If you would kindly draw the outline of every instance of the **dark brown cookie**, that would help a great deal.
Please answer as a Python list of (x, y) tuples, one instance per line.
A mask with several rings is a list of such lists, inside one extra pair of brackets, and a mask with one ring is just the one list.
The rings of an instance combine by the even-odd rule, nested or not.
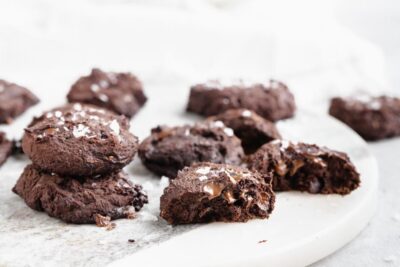
[(12, 123), (13, 119), (17, 117), (23, 113), (32, 106), (38, 103), (39, 99), (31, 92), (28, 89), (13, 83), (8, 82), (0, 79), (0, 123)]
[(245, 84), (242, 82), (235, 83), (228, 85), (224, 85), (218, 82), (210, 82), (203, 84), (194, 85), (191, 88), (187, 110), (196, 113), (207, 116), (219, 114), (227, 110), (241, 108), (252, 110), (262, 117), (271, 121), (275, 121), (292, 117), (296, 109), (294, 97), (285, 84), (271, 79), (270, 82), (265, 84), (261, 83), (249, 84)]
[(259, 147), (268, 142), (275, 139), (280, 139), (281, 137), (274, 123), (271, 122), (265, 119), (253, 112), (249, 110), (245, 109), (235, 109), (233, 110), (229, 110), (225, 112), (215, 116), (210, 117), (206, 120), (213, 121), (221, 121), (228, 127), (233, 129), (236, 136), (241, 140), (243, 148), (246, 154), (250, 154), (255, 152)]
[(176, 224), (202, 223), (214, 221), (237, 222), (245, 222), (251, 219), (258, 218), (267, 218), (274, 208), (275, 196), (272, 190), (270, 180), (268, 183), (269, 176), (263, 176), (257, 172), (250, 172), (248, 169), (225, 164), (197, 163), (180, 171), (176, 179), (172, 180), (161, 197), (160, 215), (171, 224)]
[(32, 165), (28, 165), (14, 187), (13, 192), (21, 196), (29, 207), (35, 210), (46, 212), (49, 216), (58, 218), (66, 222), (79, 224), (90, 223), (95, 223), (96, 215), (107, 216), (112, 219), (127, 218), (133, 218), (135, 212), (139, 211), (148, 200), (140, 185), (132, 184), (124, 172), (115, 173), (96, 178), (88, 177), (84, 179), (65, 177), (61, 177), (55, 174), (47, 174), (36, 169)]
[(12, 153), (13, 149), (13, 142), (7, 139), (6, 135), (4, 132), (0, 132), (0, 166), (1, 166), (5, 163), (8, 158)]
[(137, 77), (130, 73), (124, 73), (104, 72), (99, 69), (93, 69), (90, 75), (82, 77), (76, 82), (72, 86), (67, 96), (68, 102), (78, 102), (96, 105), (113, 111), (120, 115), (124, 115), (130, 118), (134, 116), (145, 103), (148, 100), (144, 93), (142, 84)]
[(331, 150), (325, 147), (319, 147), (315, 145), (300, 143), (293, 143), (279, 140), (276, 140), (264, 145), (254, 154), (249, 157), (248, 167), (261, 173), (266, 174), (273, 173), (273, 189), (276, 191), (284, 191), (293, 190), (306, 191), (310, 193), (331, 194), (348, 194), (360, 185), (360, 177), (354, 166), (347, 155), (344, 153)]
[(356, 97), (343, 98), (337, 97), (332, 99), (330, 105), (329, 114), (338, 119), (346, 124), (362, 136), (365, 140), (377, 140), (400, 135), (400, 98), (398, 98), (385, 96), (373, 97), (362, 95)]
[(202, 162), (225, 163), (236, 165), (240, 163), (243, 156), (243, 150), (240, 144), (240, 140), (235, 136), (232, 129), (225, 127), (223, 123), (219, 122), (210, 122), (198, 123), (192, 126), (187, 125), (179, 127), (170, 127), (162, 126), (152, 129), (151, 135), (140, 144), (138, 153), (143, 163), (148, 169), (161, 176), (164, 175), (170, 178), (174, 178), (179, 170), (196, 162)]
[(32, 161), (35, 166), (41, 170), (67, 176), (91, 176), (107, 173), (121, 169), (131, 161), (137, 150), (138, 140), (134, 135), (129, 132), (129, 121), (123, 116), (118, 116), (111, 112), (89, 105), (73, 104), (69, 104), (45, 113), (40, 118), (35, 118), (25, 131), (22, 142), (23, 151)]

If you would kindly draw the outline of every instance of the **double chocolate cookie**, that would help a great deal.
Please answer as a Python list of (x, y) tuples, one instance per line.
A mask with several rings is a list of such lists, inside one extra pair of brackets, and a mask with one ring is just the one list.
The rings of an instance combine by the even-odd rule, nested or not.
[(274, 208), (275, 196), (271, 188), (270, 177), (262, 175), (256, 172), (252, 172), (245, 168), (225, 164), (197, 163), (180, 171), (175, 179), (171, 181), (169, 186), (165, 189), (161, 199), (160, 216), (166, 220), (171, 224), (178, 224), (201, 223), (216, 221), (235, 222), (245, 222), (251, 219), (258, 218), (267, 218)]
[(243, 156), (243, 151), (240, 141), (234, 134), (233, 130), (227, 127), (220, 121), (215, 122), (210, 122), (198, 123), (192, 126), (187, 125), (179, 127), (170, 127), (162, 126), (152, 129), (151, 135), (142, 142), (139, 147), (138, 153), (143, 163), (148, 169), (161, 176), (164, 175), (170, 178), (174, 178), (179, 170), (196, 162), (226, 163), (235, 165), (240, 164)]
[(211, 121), (221, 121), (228, 127), (233, 129), (235, 135), (241, 140), (243, 149), (246, 154), (250, 154), (255, 152), (259, 147), (268, 142), (275, 139), (280, 139), (281, 137), (274, 123), (271, 122), (265, 119), (253, 112), (247, 109), (236, 109), (230, 110), (215, 116), (210, 117), (206, 120)]
[(362, 95), (356, 97), (342, 98), (338, 97), (331, 100), (329, 114), (338, 119), (346, 124), (362, 136), (365, 140), (377, 140), (400, 135), (400, 98), (398, 98), (385, 96), (373, 97)]
[(133, 218), (136, 211), (140, 210), (144, 204), (148, 202), (147, 197), (142, 191), (142, 187), (131, 183), (124, 172), (108, 174), (104, 176), (95, 178), (91, 177), (61, 177), (56, 174), (49, 174), (38, 170), (29, 164), (25, 169), (14, 188), (13, 191), (24, 199), (27, 205), (34, 210), (43, 211), (52, 217), (58, 218), (66, 222), (79, 224), (90, 223), (95, 223), (96, 215), (106, 216), (112, 219), (127, 218)]
[(325, 147), (319, 147), (315, 145), (300, 143), (294, 143), (278, 140), (276, 140), (262, 146), (257, 152), (248, 158), (248, 167), (266, 175), (273, 173), (273, 189), (276, 191), (284, 191), (293, 190), (306, 191), (310, 193), (331, 194), (333, 193), (345, 195), (356, 189), (360, 184), (360, 179), (359, 174), (350, 160), (348, 156), (344, 153), (332, 150)]
[(296, 109), (294, 97), (285, 84), (271, 79), (269, 83), (263, 83), (247, 84), (240, 82), (224, 85), (217, 81), (194, 85), (191, 88), (187, 109), (189, 111), (203, 115), (208, 116), (219, 114), (227, 110), (241, 108), (252, 110), (262, 117), (271, 121), (275, 121), (292, 117)]
[(0, 123), (11, 123), (13, 120), (15, 118), (23, 113), (32, 106), (38, 103), (39, 99), (31, 92), (28, 89), (13, 83), (8, 82), (0, 79)]
[(22, 141), (22, 147), (25, 153), (32, 161), (35, 166), (39, 169), (50, 173), (54, 172), (60, 175), (73, 176), (90, 176), (99, 175), (116, 171), (122, 168), (131, 161), (137, 150), (138, 140), (134, 135), (129, 132), (129, 121), (123, 116), (118, 116), (111, 112), (89, 105), (69, 104), (52, 110), (35, 119), (26, 129)]
[(137, 77), (130, 73), (124, 73), (104, 72), (99, 69), (93, 69), (90, 75), (82, 77), (72, 86), (67, 96), (68, 102), (78, 102), (96, 105), (113, 111), (118, 114), (127, 116), (129, 118), (133, 117), (146, 102), (147, 98), (144, 93), (142, 84)]

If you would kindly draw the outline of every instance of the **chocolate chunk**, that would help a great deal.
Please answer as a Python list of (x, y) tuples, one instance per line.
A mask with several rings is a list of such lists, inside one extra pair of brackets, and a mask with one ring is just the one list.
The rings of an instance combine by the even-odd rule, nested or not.
[(91, 176), (108, 173), (119, 170), (130, 162), (137, 151), (138, 141), (136, 137), (129, 132), (129, 121), (123, 116), (118, 116), (111, 112), (89, 105), (73, 104), (69, 104), (44, 113), (40, 118), (35, 118), (25, 131), (22, 142), (22, 146), (25, 153), (32, 161), (35, 166), (41, 170), (55, 173), (66, 176)]
[(5, 133), (4, 132), (0, 132), (0, 166), (2, 166), (6, 161), (11, 154), (12, 152), (13, 147), (13, 143), (9, 140), (7, 138)]
[(33, 106), (39, 102), (39, 99), (31, 92), (28, 89), (13, 83), (8, 82), (0, 79), (0, 123), (12, 123), (13, 119), (17, 117), (23, 113), (32, 106)]
[(271, 79), (270, 82), (265, 84), (261, 83), (249, 84), (245, 84), (241, 82), (224, 85), (217, 81), (194, 85), (191, 88), (187, 110), (196, 113), (206, 116), (216, 115), (230, 109), (244, 108), (252, 110), (262, 117), (271, 121), (275, 121), (292, 117), (296, 109), (294, 97), (285, 84)]
[(117, 113), (118, 114), (127, 116), (129, 118), (133, 117), (146, 102), (147, 98), (144, 93), (142, 84), (137, 77), (130, 73), (124, 73), (104, 72), (99, 69), (93, 69), (90, 75), (82, 77), (72, 86), (70, 91), (67, 96), (68, 102), (78, 102), (91, 104), (108, 109)]
[(365, 140), (377, 140), (396, 136), (400, 136), (400, 98), (384, 96), (374, 97), (363, 95), (356, 97), (343, 98), (337, 97), (332, 99), (330, 105), (329, 114), (338, 119), (346, 124), (362, 136)]
[(243, 150), (240, 144), (240, 140), (235, 136), (232, 129), (225, 127), (224, 123), (220, 122), (210, 122), (198, 123), (192, 126), (187, 125), (179, 127), (171, 127), (161, 126), (153, 129), (151, 135), (140, 144), (138, 153), (143, 163), (148, 169), (161, 176), (164, 175), (174, 179), (179, 170), (196, 162), (228, 163), (236, 165), (241, 163), (243, 155)]
[(243, 148), (246, 154), (250, 154), (255, 152), (259, 147), (268, 142), (275, 139), (280, 139), (281, 137), (274, 123), (271, 122), (265, 119), (253, 112), (249, 110), (245, 109), (235, 109), (233, 110), (229, 110), (225, 112), (215, 116), (210, 117), (206, 120), (213, 121), (221, 121), (228, 127), (233, 129), (236, 136), (241, 140)]
[(108, 227), (107, 218), (111, 220), (122, 218), (126, 218), (134, 211), (139, 211), (148, 200), (140, 185), (132, 184), (124, 172), (119, 172), (96, 178), (88, 177), (80, 178), (64, 177), (54, 174), (48, 174), (37, 170), (32, 165), (28, 165), (25, 169), (14, 188), (13, 191), (24, 199), (27, 205), (32, 209), (46, 212), (49, 216), (58, 218), (66, 222), (80, 224), (95, 223), (101, 226)]
[(360, 177), (354, 166), (351, 162), (348, 156), (344, 153), (332, 150), (325, 147), (319, 147), (315, 145), (300, 143), (294, 143), (278, 140), (276, 140), (262, 146), (257, 152), (248, 158), (249, 168), (265, 174), (273, 173), (273, 189), (276, 191), (284, 191), (293, 190), (306, 191), (310, 193), (331, 194), (348, 194), (360, 185)]
[(216, 221), (235, 222), (245, 222), (251, 219), (258, 218), (268, 218), (274, 207), (275, 196), (271, 188), (270, 176), (263, 176), (257, 172), (251, 172), (245, 168), (224, 164), (202, 163), (197, 163), (189, 167), (185, 167), (169, 185), (164, 191), (164, 193), (161, 197), (161, 216), (171, 224), (178, 224), (201, 223)]

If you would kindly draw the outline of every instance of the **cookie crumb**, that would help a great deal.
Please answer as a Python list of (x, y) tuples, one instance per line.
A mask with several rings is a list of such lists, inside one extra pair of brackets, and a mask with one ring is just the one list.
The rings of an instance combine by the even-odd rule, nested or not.
[(109, 231), (110, 231), (116, 228), (116, 224), (115, 223), (111, 223), (107, 226), (106, 230)]
[(129, 210), (125, 212), (126, 218), (129, 219), (135, 219), (137, 216), (136, 212), (133, 210)]
[(95, 217), (95, 221), (97, 226), (100, 227), (108, 227), (110, 225), (111, 219), (109, 216), (103, 216), (99, 214), (96, 214)]
[(261, 240), (257, 242), (260, 243), (258, 244), (265, 243), (267, 242), (267, 240)]

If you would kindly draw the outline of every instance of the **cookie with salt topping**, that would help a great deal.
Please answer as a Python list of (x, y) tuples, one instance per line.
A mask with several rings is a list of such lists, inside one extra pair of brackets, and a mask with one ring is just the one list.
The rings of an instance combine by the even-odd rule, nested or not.
[(234, 134), (233, 130), (225, 126), (223, 122), (218, 121), (198, 123), (192, 125), (187, 125), (175, 127), (160, 126), (152, 129), (151, 135), (144, 140), (139, 146), (138, 154), (144, 165), (151, 171), (161, 176), (166, 176), (170, 178), (175, 178), (177, 172), (185, 167), (197, 162), (226, 163), (236, 165), (240, 164), (244, 154), (240, 140)]
[(236, 81), (210, 81), (192, 86), (190, 90), (189, 100), (187, 106), (187, 111), (193, 112), (205, 116), (210, 116), (219, 114), (231, 109), (243, 108), (252, 110), (259, 115), (270, 121), (276, 121), (293, 117), (295, 113), (296, 107), (295, 100), (293, 95), (284, 83), (274, 80), (267, 82), (251, 82), (240, 80)]
[(77, 104), (68, 104), (44, 113), (39, 117), (34, 119), (26, 129), (22, 141), (22, 147), (24, 152), (32, 161), (35, 167), (45, 172), (68, 176), (94, 176), (112, 172), (121, 169), (131, 161), (137, 151), (138, 141), (137, 137), (129, 132), (129, 121), (123, 116), (119, 116), (109, 111), (90, 105), (83, 105)]
[(161, 217), (171, 224), (204, 223), (214, 221), (237, 222), (245, 222), (251, 219), (260, 218), (268, 218), (274, 207), (275, 196), (272, 190), (269, 176), (263, 176), (257, 172), (252, 172), (245, 168), (224, 164), (202, 163), (197, 163), (189, 167), (187, 167), (180, 171), (175, 179), (170, 182), (169, 186), (165, 189), (160, 202)]
[(75, 177), (61, 177), (56, 174), (50, 174), (39, 171), (30, 164), (24, 170), (12, 191), (24, 199), (27, 205), (34, 210), (46, 212), (49, 216), (59, 218), (65, 222), (78, 224), (95, 223), (97, 217), (107, 216), (109, 219), (130, 218), (134, 218), (135, 214), (148, 202), (148, 198), (140, 185), (134, 184), (130, 181), (127, 174), (122, 171), (104, 175), (96, 178), (92, 177), (77, 178)]
[(97, 106), (108, 109), (118, 114), (123, 115), (129, 118), (133, 117), (142, 107), (148, 99), (144, 93), (142, 84), (136, 76), (128, 72), (124, 73), (106, 72), (96, 68), (94, 68), (88, 76), (84, 76), (78, 79), (72, 86), (67, 96), (68, 102), (77, 102), (96, 105)]
[(366, 140), (373, 141), (396, 136), (400, 136), (400, 98), (387, 96), (372, 96), (364, 94), (361, 94), (346, 98), (338, 97), (331, 99), (329, 114), (334, 117), (345, 123), (359, 134)]

